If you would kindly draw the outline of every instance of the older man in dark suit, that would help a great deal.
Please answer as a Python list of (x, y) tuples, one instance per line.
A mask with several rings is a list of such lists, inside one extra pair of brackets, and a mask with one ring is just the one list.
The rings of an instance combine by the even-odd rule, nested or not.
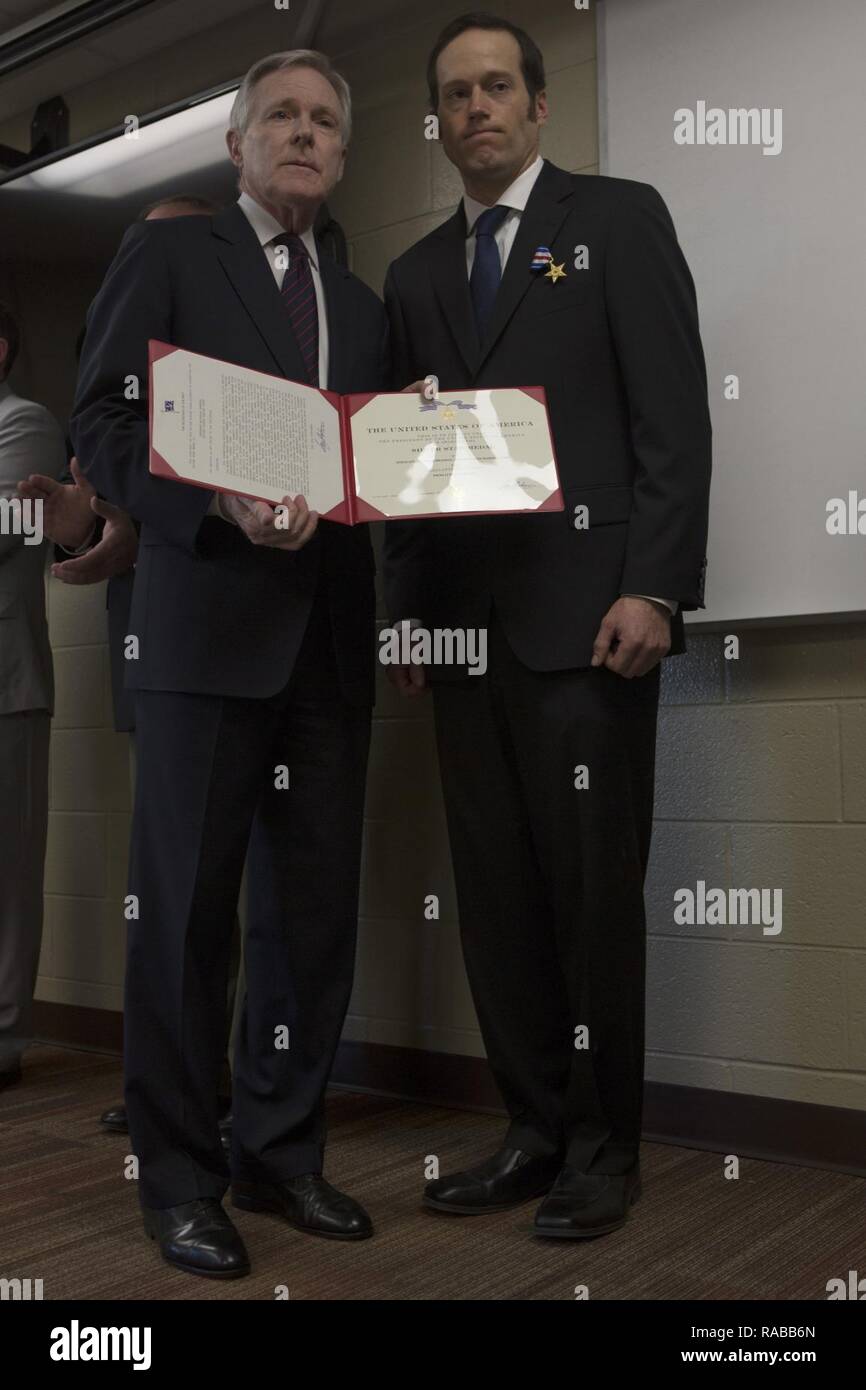
[(146, 400), (127, 400), (129, 374), (146, 381), (148, 338), (340, 392), (382, 389), (387, 368), (385, 312), (373, 292), (320, 251), (312, 230), (315, 214), (343, 172), (350, 122), (349, 90), (324, 56), (305, 50), (264, 58), (247, 73), (233, 108), (227, 143), (240, 175), (240, 202), (210, 219), (194, 217), (144, 223), (129, 230), (89, 315), (71, 434), (82, 466), (100, 492), (142, 524), (130, 627), (139, 644), (128, 685), (136, 689), (138, 776), (132, 833), (126, 1015), (126, 1100), (148, 1233), (160, 1240), (164, 1257), (190, 1272), (225, 1277), (247, 1272), (247, 1253), (221, 1202), (229, 1177), (216, 1125), (228, 945), (244, 859), (248, 855), (247, 1005), (235, 1056), (231, 1178), (235, 1206), (278, 1212), (302, 1231), (348, 1239), (365, 1238), (373, 1229), (364, 1208), (323, 1180), (324, 1093), (350, 994), (354, 958), (364, 788), (373, 688), (374, 563), (367, 530), (318, 521), (302, 498), (286, 499), (290, 524), (283, 530), (270, 507), (155, 478), (148, 471)]

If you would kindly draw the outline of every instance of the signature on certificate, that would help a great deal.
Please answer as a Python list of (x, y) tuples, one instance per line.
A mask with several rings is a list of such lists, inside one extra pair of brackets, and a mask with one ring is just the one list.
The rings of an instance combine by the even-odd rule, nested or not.
[(327, 452), (328, 448), (326, 437), (325, 423), (322, 421), (315, 432), (315, 438), (316, 442), (322, 451)]

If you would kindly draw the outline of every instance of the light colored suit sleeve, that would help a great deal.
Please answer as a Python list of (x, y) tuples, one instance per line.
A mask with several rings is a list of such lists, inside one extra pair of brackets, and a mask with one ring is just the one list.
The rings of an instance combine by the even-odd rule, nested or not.
[[(51, 547), (42, 535), (38, 516), (8, 504), (18, 500), (17, 483), (35, 472), (59, 479), (66, 466), (66, 452), (62, 432), (50, 413), (38, 404), (19, 398), (0, 382), (0, 523), (0, 716), (23, 711), (52, 711), (54, 698), (53, 667), (46, 617), (45, 561)], [(22, 534), (21, 521), (29, 521), (28, 534)]]
[[(0, 497), (10, 499), (18, 497), (17, 484), (34, 472), (59, 479), (66, 467), (66, 452), (63, 435), (58, 424), (48, 410), (37, 403), (8, 394), (0, 403)], [(0, 528), (0, 563), (24, 545), (24, 538), (17, 534), (4, 534)]]

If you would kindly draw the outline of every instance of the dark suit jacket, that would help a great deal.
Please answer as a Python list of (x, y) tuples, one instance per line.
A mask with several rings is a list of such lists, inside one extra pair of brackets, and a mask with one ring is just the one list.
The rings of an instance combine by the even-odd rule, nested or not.
[[(242, 210), (235, 204), (216, 215), (138, 223), (128, 230), (89, 313), (70, 430), (81, 466), (99, 492), (142, 524), (129, 630), (140, 638), (140, 658), (126, 663), (128, 688), (262, 698), (278, 693), (288, 682), (317, 587), (328, 589), (339, 669), (345, 694), (358, 704), (372, 699), (374, 660), (374, 562), (367, 528), (321, 522), (314, 540), (298, 553), (254, 547), (238, 528), (206, 513), (213, 494), (207, 490), (154, 477), (148, 472), (147, 345), (149, 337), (289, 379), (304, 380), (304, 365), (264, 251)], [(329, 330), (329, 388), (342, 393), (382, 389), (387, 383), (387, 326), (381, 301), (359, 280), (323, 253), (320, 257)], [(142, 385), (140, 400), (125, 399), (126, 379), (134, 374)]]
[(109, 578), (106, 588), (106, 604), (108, 623), (108, 644), (114, 725), (116, 732), (135, 732), (135, 706), (132, 691), (125, 686), (128, 664), (124, 656), (125, 637), (131, 632), (130, 616), (135, 574), (134, 568)]
[[(469, 291), (465, 252), (466, 225), (462, 202), (454, 216), (395, 261), (389, 269), (384, 297), (391, 325), (395, 388), (435, 372), (442, 390), (539, 385), (546, 389), (565, 503), (565, 513), (387, 523), (385, 549), (386, 597), (391, 618), (418, 617), (429, 627), (482, 627), (488, 619), (491, 596), (513, 650), (531, 669), (554, 670), (587, 666), (603, 614), (622, 592), (676, 599), (685, 610), (703, 606), (711, 443), (706, 377), (693, 282), (662, 198), (650, 186), (612, 178), (569, 175), (546, 161), (528, 201), (506, 266), (486, 340), (479, 343)], [(555, 282), (529, 267), (537, 247), (548, 247), (567, 275)], [(682, 617), (672, 621), (672, 653), (684, 651)], [(589, 507), (589, 529), (575, 530), (575, 506)], [(589, 247), (589, 269), (575, 269), (575, 248)]]

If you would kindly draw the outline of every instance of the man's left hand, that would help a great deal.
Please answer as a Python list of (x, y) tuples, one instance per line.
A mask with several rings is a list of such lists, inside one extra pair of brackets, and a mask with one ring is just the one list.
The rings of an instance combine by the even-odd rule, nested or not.
[(626, 596), (618, 599), (610, 608), (603, 619), (594, 643), (591, 666), (603, 666), (628, 679), (645, 675), (668, 653), (671, 644), (670, 612), (647, 599)]
[(65, 583), (75, 585), (91, 585), (127, 571), (135, 564), (138, 551), (138, 537), (135, 527), (126, 512), (102, 499), (94, 497), (90, 504), (92, 512), (103, 518), (105, 523), (100, 541), (81, 556), (52, 564), (51, 574)]

